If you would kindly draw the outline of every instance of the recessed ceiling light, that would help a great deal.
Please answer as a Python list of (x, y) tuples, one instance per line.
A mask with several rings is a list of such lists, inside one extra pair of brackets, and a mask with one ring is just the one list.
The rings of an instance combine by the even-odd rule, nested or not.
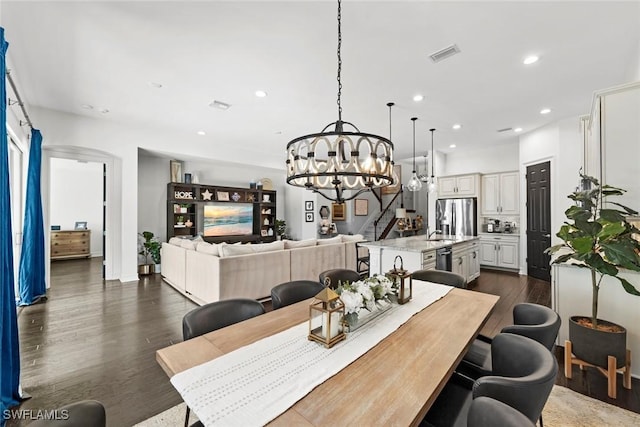
[(423, 100), (424, 98), (424, 96), (420, 94), (418, 94), (413, 96), (413, 100), (416, 102), (419, 102)]
[(277, 135), (281, 135), (282, 133), (282, 131), (276, 131), (275, 134)]
[(455, 130), (458, 130), (462, 128), (462, 125), (460, 124), (455, 124), (451, 127)]
[(255, 92), (255, 96), (258, 97), (266, 97), (267, 95), (268, 94), (264, 91), (262, 90), (258, 90)]
[(532, 55), (527, 57), (523, 60), (523, 64), (528, 65), (532, 64), (538, 61), (539, 59), (539, 57), (534, 55)]
[(207, 135), (206, 134), (206, 132), (201, 130), (196, 132), (198, 133), (197, 134), (201, 136)]
[(92, 105), (88, 104), (83, 104), (80, 106), (84, 109), (88, 110), (92, 110), (94, 107)]
[(158, 89), (163, 87), (164, 86), (160, 83), (150, 81), (149, 83), (148, 81), (149, 86), (153, 87), (154, 88), (158, 88)]
[(109, 113), (109, 110), (105, 108), (102, 108), (98, 111), (100, 111), (100, 113), (104, 114)]
[(521, 132), (523, 129), (520, 127), (518, 127), (514, 129), (514, 132)]
[(223, 110), (228, 110), (231, 106), (231, 105), (220, 101), (214, 100), (208, 105), (211, 107)]
[(547, 108), (545, 108), (540, 111), (540, 114), (547, 114), (551, 112), (551, 109)]
[(456, 148), (456, 145), (454, 144), (452, 144), (448, 147), (451, 148)]

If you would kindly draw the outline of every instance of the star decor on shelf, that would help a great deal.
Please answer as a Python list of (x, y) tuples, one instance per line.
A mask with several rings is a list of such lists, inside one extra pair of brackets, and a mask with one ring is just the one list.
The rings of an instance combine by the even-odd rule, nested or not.
[(202, 196), (203, 200), (212, 200), (213, 193), (211, 193), (207, 188), (203, 193), (202, 191)]

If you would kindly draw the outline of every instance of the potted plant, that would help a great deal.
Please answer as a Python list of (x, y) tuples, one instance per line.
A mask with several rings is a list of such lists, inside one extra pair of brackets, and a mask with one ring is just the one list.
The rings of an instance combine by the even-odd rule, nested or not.
[[(145, 231), (139, 234), (139, 246), (140, 250), (138, 254), (144, 256), (144, 263), (139, 265), (138, 272), (141, 275), (148, 275), (154, 272), (154, 265), (159, 267), (160, 261), (160, 254), (161, 244), (151, 231)], [(156, 273), (160, 269), (156, 267)]]
[(572, 316), (569, 325), (569, 334), (573, 353), (577, 358), (596, 366), (607, 367), (608, 355), (616, 357), (618, 368), (624, 366), (626, 355), (626, 329), (621, 326), (598, 318), (598, 298), (603, 278), (607, 275), (618, 280), (628, 294), (638, 296), (640, 292), (627, 280), (619, 275), (621, 268), (640, 272), (640, 243), (632, 234), (640, 232), (636, 227), (627, 220), (630, 215), (637, 215), (636, 211), (617, 202), (609, 201), (610, 197), (623, 195), (626, 190), (606, 185), (601, 186), (597, 179), (581, 174), (584, 189), (573, 192), (568, 197), (577, 203), (564, 211), (568, 220), (561, 227), (557, 235), (564, 242), (546, 249), (549, 254), (559, 254), (554, 260), (554, 264), (570, 262), (578, 267), (590, 269), (592, 296), (592, 305), (591, 316)]
[(287, 238), (286, 233), (286, 220), (276, 219), (274, 223), (275, 227), (275, 229), (278, 240), (286, 239)]

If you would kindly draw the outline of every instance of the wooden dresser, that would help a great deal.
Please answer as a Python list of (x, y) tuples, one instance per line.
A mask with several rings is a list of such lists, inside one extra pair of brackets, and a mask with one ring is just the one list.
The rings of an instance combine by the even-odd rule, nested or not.
[(50, 256), (51, 260), (90, 257), (90, 244), (91, 230), (69, 230), (67, 231), (51, 231), (50, 252), (51, 252)]

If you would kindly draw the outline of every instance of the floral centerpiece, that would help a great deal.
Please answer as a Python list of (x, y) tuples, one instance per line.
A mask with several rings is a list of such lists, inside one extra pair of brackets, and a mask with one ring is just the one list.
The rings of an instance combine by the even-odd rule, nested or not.
[(385, 276), (379, 274), (368, 278), (350, 283), (347, 281), (342, 283), (336, 290), (345, 306), (345, 316), (344, 321), (351, 327), (357, 323), (359, 314), (364, 311), (373, 312), (389, 305), (391, 301), (391, 298), (395, 296), (395, 292), (392, 281)]

